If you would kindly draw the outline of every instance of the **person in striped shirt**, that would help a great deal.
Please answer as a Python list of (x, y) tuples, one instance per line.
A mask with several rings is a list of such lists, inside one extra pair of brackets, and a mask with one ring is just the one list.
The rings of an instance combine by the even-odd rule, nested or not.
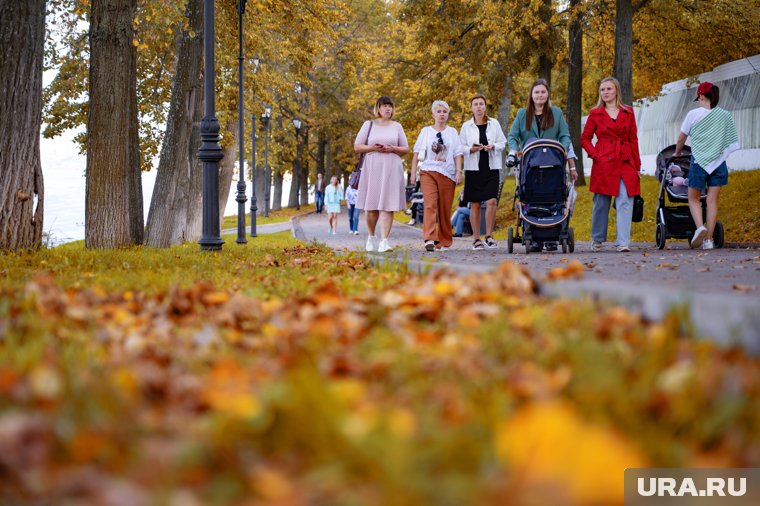
[[(720, 188), (728, 183), (728, 171), (726, 160), (731, 153), (739, 148), (738, 137), (731, 113), (717, 106), (719, 99), (719, 88), (710, 82), (703, 82), (698, 87), (695, 101), (699, 102), (700, 107), (689, 112), (685, 117), (677, 143), (674, 156), (680, 156), (686, 141), (690, 135), (692, 156), (688, 181), (688, 201), (691, 214), (697, 228), (690, 242), (691, 248), (714, 249), (713, 234), (717, 222), (718, 210), (718, 199)], [(706, 224), (702, 213), (701, 194), (707, 187), (706, 208)]]

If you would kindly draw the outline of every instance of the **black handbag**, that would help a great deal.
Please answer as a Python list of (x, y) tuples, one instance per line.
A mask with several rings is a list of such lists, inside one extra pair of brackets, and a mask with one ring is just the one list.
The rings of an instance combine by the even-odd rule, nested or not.
[[(644, 198), (640, 195), (634, 195), (633, 200), (632, 221), (637, 223), (643, 221), (644, 211)], [(613, 202), (613, 208), (616, 209), (616, 198)]]
[(640, 222), (643, 220), (644, 212), (644, 199), (640, 195), (636, 195), (633, 199), (633, 203), (632, 222)]

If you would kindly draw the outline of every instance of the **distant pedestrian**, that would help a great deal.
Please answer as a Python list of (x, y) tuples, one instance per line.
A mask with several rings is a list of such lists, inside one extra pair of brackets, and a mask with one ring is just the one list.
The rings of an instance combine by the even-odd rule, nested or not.
[(357, 235), (359, 234), (358, 227), (360, 211), (356, 206), (356, 202), (358, 191), (349, 185), (345, 189), (345, 198), (348, 214), (350, 233)]
[(437, 99), (431, 106), (434, 125), (423, 127), (415, 143), (411, 169), (411, 180), (416, 180), (418, 166), (420, 170), (420, 184), (423, 195), (423, 237), (425, 250), (448, 249), (452, 244), (452, 236), (451, 223), (448, 217), (452, 207), (456, 185), (462, 182), (462, 150), (456, 130), (448, 125), (450, 108), (446, 102)]
[(340, 202), (343, 195), (343, 190), (339, 185), (337, 176), (332, 176), (329, 184), (325, 190), (325, 200), (328, 216), (329, 232), (332, 236), (337, 234), (338, 215), (340, 212)]
[(322, 213), (324, 205), (324, 195), (325, 186), (322, 173), (318, 173), (316, 179), (314, 186), (315, 200), (316, 213)]
[[(374, 108), (375, 119), (364, 123), (355, 140), (354, 148), (356, 152), (365, 154), (356, 205), (360, 209), (365, 210), (368, 235), (366, 246), (367, 251), (385, 252), (392, 249), (389, 242), (393, 221), (393, 213), (405, 209), (405, 176), (401, 157), (407, 154), (409, 150), (407, 139), (402, 126), (393, 120), (394, 104), (390, 97), (382, 96), (377, 101)], [(380, 222), (381, 236), (379, 243), (376, 236), (376, 225)]]
[[(714, 249), (713, 235), (717, 221), (718, 211), (718, 200), (720, 188), (728, 184), (728, 168), (726, 162), (729, 155), (739, 148), (738, 136), (731, 113), (717, 106), (719, 99), (719, 88), (710, 82), (703, 82), (698, 86), (696, 99), (699, 103), (700, 107), (689, 112), (684, 120), (676, 146), (674, 156), (680, 156), (687, 137), (691, 135), (691, 163), (688, 176), (688, 200), (690, 212), (697, 228), (690, 242), (691, 248)], [(706, 205), (706, 214), (707, 222), (705, 227), (701, 202), (701, 193), (707, 188)]]
[[(500, 172), (503, 163), (502, 156), (507, 144), (507, 140), (498, 121), (487, 116), (487, 102), (484, 95), (478, 94), (471, 99), (471, 107), (473, 118), (464, 123), (460, 132), (460, 142), (464, 150), (464, 200), (471, 203), (471, 222), (473, 230), (473, 250), (483, 250), (487, 247), (496, 249), (497, 245), (492, 236), (495, 225), (497, 201), (500, 181)], [(486, 201), (486, 229), (485, 244), (480, 238), (481, 202)]]
[[(592, 164), (589, 190), (594, 193), (593, 200), (591, 234), (593, 251), (600, 251), (607, 238), (608, 217), (612, 198), (615, 195), (616, 207), (616, 244), (618, 252), (630, 252), (630, 238), (633, 207), (633, 197), (640, 194), (640, 170), (641, 164), (639, 152), (636, 123), (633, 109), (623, 104), (618, 80), (611, 77), (603, 78), (599, 87), (599, 99), (596, 107), (591, 109), (581, 137), (581, 144), (592, 160)], [(597, 141), (595, 145), (591, 141), (596, 134)]]

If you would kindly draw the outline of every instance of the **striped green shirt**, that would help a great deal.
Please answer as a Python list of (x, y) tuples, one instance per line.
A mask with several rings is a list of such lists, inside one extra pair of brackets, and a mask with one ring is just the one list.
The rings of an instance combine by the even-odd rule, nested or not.
[(695, 162), (703, 168), (719, 158), (732, 144), (738, 143), (738, 134), (731, 113), (721, 108), (714, 108), (701, 120), (694, 125), (689, 133), (691, 137), (692, 153)]

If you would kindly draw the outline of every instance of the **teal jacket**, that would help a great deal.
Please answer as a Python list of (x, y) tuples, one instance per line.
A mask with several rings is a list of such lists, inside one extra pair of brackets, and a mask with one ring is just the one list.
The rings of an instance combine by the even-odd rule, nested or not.
[(511, 127), (507, 139), (510, 153), (515, 152), (520, 150), (528, 139), (533, 138), (551, 139), (560, 142), (567, 152), (571, 144), (571, 140), (568, 126), (561, 109), (555, 106), (551, 106), (554, 118), (554, 123), (553, 127), (542, 131), (540, 137), (534, 117), (530, 130), (526, 129), (525, 124), (526, 109), (523, 108), (519, 110)]

